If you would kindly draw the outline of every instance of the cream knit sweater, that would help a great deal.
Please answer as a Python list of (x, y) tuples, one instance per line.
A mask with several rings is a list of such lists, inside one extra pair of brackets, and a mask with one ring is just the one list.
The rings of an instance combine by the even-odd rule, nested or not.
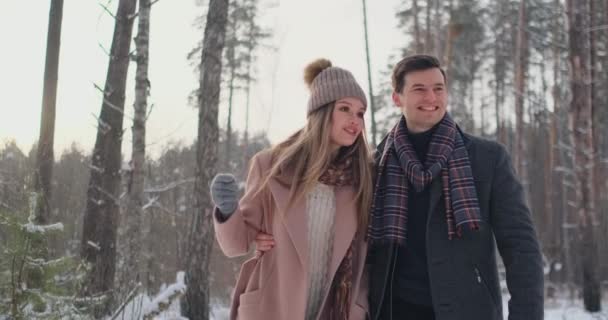
[(325, 293), (331, 284), (328, 278), (328, 270), (333, 251), (334, 229), (334, 225), (336, 210), (336, 201), (333, 187), (319, 183), (315, 187), (307, 196), (308, 232), (309, 254), (309, 288), (305, 320), (314, 320), (318, 316)]

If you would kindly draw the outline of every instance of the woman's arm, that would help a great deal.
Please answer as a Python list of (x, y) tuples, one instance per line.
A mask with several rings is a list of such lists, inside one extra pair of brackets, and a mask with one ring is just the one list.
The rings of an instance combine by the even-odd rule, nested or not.
[(263, 199), (265, 191), (257, 192), (258, 188), (263, 181), (262, 168), (258, 154), (252, 158), (249, 172), (246, 184), (246, 190), (235, 211), (226, 219), (222, 213), (218, 208), (214, 208), (213, 217), (217, 240), (224, 254), (229, 257), (240, 256), (249, 252), (249, 244), (254, 241), (258, 233), (263, 231), (262, 229), (263, 217), (267, 209)]

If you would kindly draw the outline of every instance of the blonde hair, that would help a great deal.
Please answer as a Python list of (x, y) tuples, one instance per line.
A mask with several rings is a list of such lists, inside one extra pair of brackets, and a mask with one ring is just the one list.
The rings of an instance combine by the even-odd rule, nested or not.
[(331, 149), (330, 132), (332, 125), (332, 116), (335, 104), (333, 102), (320, 108), (309, 114), (306, 125), (288, 138), (271, 149), (272, 166), (260, 187), (258, 192), (266, 188), (270, 180), (278, 175), (285, 169), (292, 173), (288, 208), (292, 205), (315, 186), (321, 176), (329, 167), (332, 161), (341, 158), (352, 157), (353, 185), (356, 190), (356, 197), (358, 228), (361, 232), (365, 232), (367, 225), (373, 190), (372, 177), (372, 162), (365, 135), (363, 131), (352, 145), (347, 147), (341, 147), (337, 154), (332, 154)]

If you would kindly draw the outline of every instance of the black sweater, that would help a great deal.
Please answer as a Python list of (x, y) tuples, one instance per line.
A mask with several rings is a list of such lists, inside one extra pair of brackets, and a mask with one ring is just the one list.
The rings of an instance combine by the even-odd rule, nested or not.
[[(393, 288), (393, 295), (396, 299), (413, 304), (431, 306), (432, 304), (427, 266), (426, 243), (426, 225), (430, 201), (430, 193), (428, 185), (422, 192), (416, 192), (412, 185), (408, 182), (409, 186), (408, 201), (408, 214), (406, 246), (401, 246), (397, 254), (397, 258), (394, 277), (395, 281)], [(432, 128), (426, 132), (408, 135), (409, 139), (413, 146), (417, 154), (419, 160), (424, 164), (432, 136), (436, 128)]]

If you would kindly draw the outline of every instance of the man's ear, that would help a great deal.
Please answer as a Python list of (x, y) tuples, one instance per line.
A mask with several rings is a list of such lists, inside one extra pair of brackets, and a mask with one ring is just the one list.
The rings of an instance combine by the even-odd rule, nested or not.
[(392, 98), (394, 105), (400, 108), (402, 107), (401, 105), (400, 96), (399, 98), (399, 93), (395, 91), (393, 91), (392, 96)]

